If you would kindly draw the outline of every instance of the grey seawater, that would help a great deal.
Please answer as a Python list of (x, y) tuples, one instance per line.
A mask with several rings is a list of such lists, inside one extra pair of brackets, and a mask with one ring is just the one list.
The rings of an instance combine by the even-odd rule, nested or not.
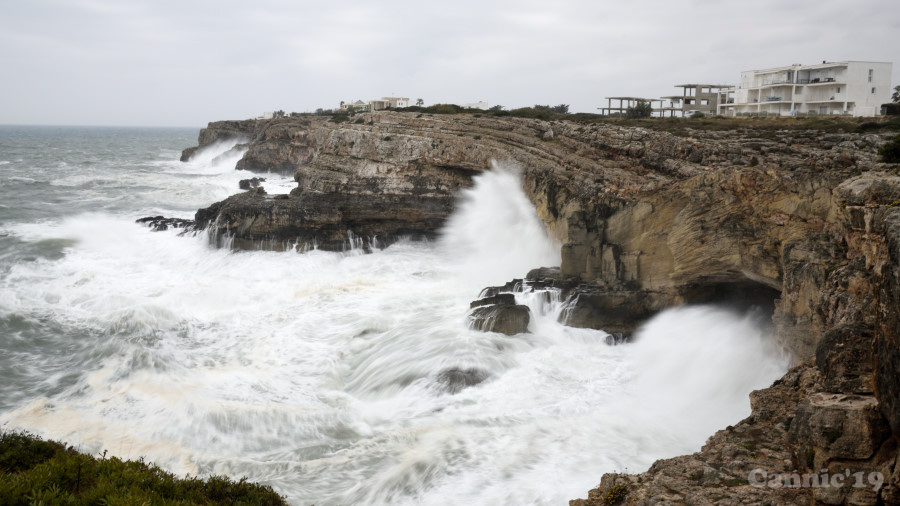
[[(607, 346), (603, 331), (569, 328), (557, 322), (566, 305), (552, 294), (516, 294), (534, 315), (528, 333), (512, 337), (469, 330), (465, 317), (469, 302), (486, 286), (505, 283), (535, 267), (559, 264), (559, 246), (549, 239), (521, 188), (515, 169), (498, 166), (465, 191), (439, 242), (401, 242), (379, 252), (235, 252), (211, 247), (204, 234), (182, 235), (176, 230), (155, 233), (133, 221), (148, 214), (190, 218), (195, 210), (236, 192), (238, 180), (249, 175), (233, 169), (240, 154), (225, 155), (232, 145), (214, 145), (187, 163), (177, 161), (181, 148), (195, 144), (195, 129), (4, 127), (0, 127), (0, 427), (26, 430), (74, 444), (88, 452), (106, 451), (124, 458), (145, 457), (176, 473), (231, 475), (269, 484), (298, 504), (556, 504), (585, 494), (607, 470), (642, 471), (658, 458), (696, 451), (711, 433), (749, 414), (748, 393), (777, 379), (787, 367), (756, 319), (705, 306), (667, 311), (647, 324), (634, 344)], [(476, 370), (483, 382), (460, 390), (444, 383), (449, 371)], [(268, 193), (289, 192), (292, 179), (269, 174)]]

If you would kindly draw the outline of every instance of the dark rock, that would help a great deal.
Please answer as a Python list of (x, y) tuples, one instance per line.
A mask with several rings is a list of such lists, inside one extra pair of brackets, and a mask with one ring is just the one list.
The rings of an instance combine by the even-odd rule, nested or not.
[(490, 298), (502, 293), (515, 293), (523, 291), (523, 279), (514, 279), (501, 286), (489, 287), (483, 289), (479, 296), (483, 298)]
[(515, 296), (511, 293), (504, 293), (485, 297), (470, 303), (470, 308), (488, 305), (516, 305)]
[(569, 326), (602, 330), (611, 334), (631, 335), (635, 329), (657, 312), (666, 307), (663, 301), (658, 300), (653, 292), (639, 291), (612, 290), (589, 284), (582, 284), (569, 292), (569, 301), (567, 310), (561, 315), (561, 322)]
[(153, 217), (146, 217), (137, 219), (136, 223), (144, 224), (151, 228), (154, 231), (164, 231), (171, 227), (172, 228), (177, 228), (192, 229), (196, 226), (194, 220), (174, 218), (168, 218), (161, 216), (155, 216)]
[(200, 148), (200, 146), (193, 147), (187, 148), (182, 151), (180, 161), (185, 162), (189, 161)]
[(567, 276), (562, 274), (559, 267), (543, 267), (530, 270), (525, 277), (526, 284), (533, 290), (537, 290), (555, 288), (560, 290), (563, 298), (567, 297), (569, 291), (579, 284), (578, 278), (571, 276)]
[(265, 178), (253, 177), (254, 178), (244, 179), (239, 181), (239, 189), (248, 190), (259, 187), (261, 182), (265, 182), (266, 180)]
[(816, 351), (816, 363), (824, 378), (824, 387), (827, 392), (838, 393), (873, 394), (873, 345), (874, 331), (870, 326), (857, 323), (838, 326), (825, 333), (819, 342)]
[(619, 332), (607, 335), (604, 340), (607, 345), (613, 346), (625, 343), (631, 342), (632, 338), (632, 335)]
[(530, 319), (530, 311), (526, 305), (496, 304), (476, 307), (469, 313), (470, 326), (476, 330), (488, 332), (498, 332), (507, 335), (513, 335), (526, 332)]
[(434, 381), (439, 384), (443, 390), (451, 394), (455, 394), (464, 389), (481, 383), (491, 376), (489, 373), (480, 369), (470, 368), (463, 369), (454, 367), (439, 372)]
[(207, 127), (201, 130), (198, 137), (198, 146), (184, 149), (180, 158), (182, 162), (189, 161), (194, 154), (200, 149), (218, 142), (248, 139), (253, 138), (258, 128), (267, 122), (267, 120), (238, 120), (236, 121), (228, 121), (210, 122)]

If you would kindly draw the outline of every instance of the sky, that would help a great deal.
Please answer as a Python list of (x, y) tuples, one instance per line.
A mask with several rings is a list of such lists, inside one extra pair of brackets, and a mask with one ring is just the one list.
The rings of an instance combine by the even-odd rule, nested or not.
[(337, 107), (340, 101), (398, 96), (424, 100), (425, 104), (485, 102), (510, 108), (542, 104), (569, 104), (571, 112), (597, 112), (607, 95), (656, 97), (681, 93), (673, 85), (685, 83), (737, 84), (742, 70), (846, 60), (893, 61), (892, 87), (900, 84), (900, 1), (894, 0), (541, 0), (458, 0), (454, 2), (319, 0), (0, 0), (0, 124), (180, 126), (201, 127), (214, 120), (251, 118), (268, 111), (302, 112)]

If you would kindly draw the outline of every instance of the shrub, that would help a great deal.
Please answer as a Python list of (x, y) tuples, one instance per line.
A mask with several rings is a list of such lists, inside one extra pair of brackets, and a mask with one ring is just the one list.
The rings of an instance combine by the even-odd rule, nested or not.
[(0, 432), (0, 503), (7, 504), (208, 504), (213, 503), (283, 505), (288, 503), (269, 487), (250, 483), (243, 479), (238, 482), (219, 476), (213, 476), (204, 481), (196, 477), (181, 479), (153, 465), (138, 461), (122, 461), (116, 458), (105, 458), (105, 453), (98, 458), (78, 453), (75, 449), (53, 441), (45, 441), (26, 433)]
[(651, 117), (652, 110), (652, 106), (649, 102), (642, 100), (638, 100), (635, 105), (626, 109), (626, 118), (647, 118)]
[(624, 499), (627, 494), (627, 490), (626, 486), (622, 485), (618, 485), (611, 488), (604, 498), (604, 503), (608, 505), (614, 505), (620, 502)]
[(882, 162), (889, 163), (900, 163), (900, 135), (896, 135), (894, 139), (880, 148), (879, 153)]

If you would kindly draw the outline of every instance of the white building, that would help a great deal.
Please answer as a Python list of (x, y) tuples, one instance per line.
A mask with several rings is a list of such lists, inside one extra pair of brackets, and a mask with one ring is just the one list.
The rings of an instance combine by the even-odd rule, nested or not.
[(478, 101), (478, 102), (462, 104), (461, 107), (469, 109), (473, 109), (488, 110), (490, 106), (488, 102), (484, 101)]
[(375, 100), (369, 100), (365, 102), (360, 100), (341, 102), (340, 108), (344, 110), (352, 107), (355, 111), (364, 111), (368, 112), (382, 110), (392, 108), (404, 108), (409, 107), (409, 98), (403, 97), (382, 97), (381, 99)]
[(720, 99), (719, 108), (720, 113), (727, 116), (756, 115), (774, 115), (811, 114), (826, 115), (839, 114), (870, 117), (879, 114), (881, 105), (890, 102), (892, 62), (841, 61), (809, 65), (794, 64), (790, 66), (741, 72), (741, 84), (734, 92), (733, 103), (730, 97)]

